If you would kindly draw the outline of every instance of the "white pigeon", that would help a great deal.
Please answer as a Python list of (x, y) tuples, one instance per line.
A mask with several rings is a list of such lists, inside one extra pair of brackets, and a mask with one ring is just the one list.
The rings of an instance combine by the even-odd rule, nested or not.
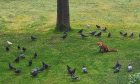
[(91, 25), (87, 24), (86, 25), (85, 24), (86, 28), (91, 28)]
[(12, 45), (13, 43), (9, 41), (6, 41), (8, 45)]

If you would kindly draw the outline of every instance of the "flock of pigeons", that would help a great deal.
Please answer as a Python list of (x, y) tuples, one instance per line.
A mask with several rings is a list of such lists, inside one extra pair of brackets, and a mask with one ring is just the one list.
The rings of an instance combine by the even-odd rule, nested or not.
[[(51, 66), (42, 61), (42, 66), (39, 68), (34, 68), (30, 73), (32, 77), (36, 77), (40, 72), (42, 72), (50, 67)], [(19, 63), (20, 63), (21, 60), (26, 58), (26, 57), (25, 53), (27, 49), (24, 47), (22, 47), (18, 45), (17, 48), (20, 52), (20, 55), (16, 57), (14, 61), (12, 62)], [(73, 80), (77, 80), (80, 79), (76, 76), (75, 75), (76, 68), (74, 69), (73, 69), (69, 66), (67, 64), (67, 71), (69, 75), (70, 73), (70, 75)], [(15, 74), (19, 74), (23, 71), (19, 68), (17, 68), (11, 63), (9, 63), (8, 66), (11, 71), (14, 71)], [(38, 58), (38, 55), (36, 51), (33, 56), (33, 57), (34, 58), (29, 60), (28, 61), (28, 65), (29, 67), (32, 66), (33, 62), (32, 63), (33, 59), (38, 59), (36, 58)], [(7, 41), (6, 44), (6, 48), (5, 48), (8, 53), (10, 50), (10, 48), (13, 43), (9, 41)], [(83, 73), (87, 73), (87, 69), (84, 65), (82, 69)], [(31, 40), (34, 41), (36, 41), (37, 38), (33, 36), (31, 36)]]
[[(42, 66), (39, 68), (35, 68), (30, 72), (31, 76), (32, 76), (34, 77), (38, 75), (38, 73), (39, 73), (49, 68), (50, 66), (44, 62), (42, 60)], [(26, 58), (26, 57), (25, 53), (27, 49), (24, 47), (22, 47), (18, 45), (17, 48), (20, 52), (20, 55), (16, 57), (14, 61), (15, 63), (19, 63), (20, 61), (21, 60)], [(102, 26), (96, 25), (96, 28), (100, 30), (98, 33), (98, 31), (94, 31), (89, 34), (96, 37), (101, 37), (101, 36), (103, 32), (107, 32), (107, 28), (106, 27), (102, 28), (100, 27)], [(79, 79), (77, 78), (79, 77), (75, 76), (75, 73), (76, 69), (72, 69), (71, 67), (67, 65), (67, 70), (69, 75), (70, 73), (71, 78), (75, 80)], [(10, 70), (14, 71), (15, 74), (18, 74), (22, 72), (22, 70), (18, 68), (17, 68), (11, 63), (8, 64)], [(33, 58), (33, 59), (28, 60), (28, 66), (32, 66), (33, 60), (34, 58), (35, 60), (38, 56), (37, 52), (35, 52)], [(7, 52), (10, 51), (10, 47), (12, 44), (12, 42), (8, 41), (7, 40), (7, 44), (5, 48)], [(89, 37), (84, 34), (83, 33), (83, 29), (82, 29), (78, 31), (78, 34), (82, 37), (80, 38), (84, 38)], [(114, 73), (119, 72), (120, 68), (120, 63), (119, 65), (118, 61), (114, 68), (115, 69)], [(120, 35), (124, 37), (127, 37), (128, 35), (127, 32), (120, 32)], [(64, 32), (62, 37), (60, 38), (66, 39), (68, 35), (68, 32)], [(83, 65), (82, 72), (84, 73), (88, 73), (87, 70), (88, 69), (84, 66)], [(31, 40), (34, 41), (38, 40), (37, 39), (35, 36), (31, 36)], [(132, 32), (129, 36), (131, 38), (135, 37), (134, 36), (134, 33)], [(112, 34), (109, 32), (107, 37), (110, 38), (112, 37)], [(139, 33), (139, 37), (140, 39), (140, 35)]]
[[(96, 37), (101, 37), (103, 33), (103, 32), (107, 32), (108, 28), (107, 30), (107, 27), (102, 28), (101, 26), (97, 25), (96, 24), (96, 28), (101, 31), (94, 31), (90, 33), (89, 34)], [(134, 32), (131, 32), (129, 36), (127, 32), (120, 32), (120, 34), (123, 38), (124, 37), (134, 38)], [(80, 29), (78, 32), (78, 33), (81, 37), (82, 39), (88, 37), (87, 35), (83, 34), (84, 29)], [(65, 39), (66, 39), (68, 35), (68, 31), (65, 31), (63, 34), (64, 35), (60, 38)], [(110, 38), (112, 37), (112, 33), (110, 32), (109, 31), (107, 37)], [(139, 33), (139, 37), (140, 39), (140, 35)]]
[[(18, 51), (20, 51), (19, 57), (18, 55), (13, 62), (18, 63), (20, 63), (21, 60), (26, 58), (26, 57), (25, 53), (27, 49), (24, 47), (22, 47), (18, 45), (17, 47)], [(31, 76), (35, 77), (36, 75), (37, 77), (38, 73), (43, 71), (49, 68), (50, 66), (44, 62), (42, 60), (42, 66), (40, 68), (36, 68), (32, 70), (30, 74), (31, 74)], [(19, 68), (17, 68), (11, 63), (9, 63), (8, 66), (11, 71), (14, 71), (15, 74), (19, 74), (23, 71)], [(29, 61), (28, 62), (28, 66), (32, 66), (33, 62), (32, 62), (34, 58), (35, 59), (39, 58), (38, 57), (38, 55), (36, 51), (33, 56), (33, 59), (27, 60)], [(10, 51), (10, 48), (13, 43), (9, 41), (7, 41), (6, 44), (6, 48), (5, 48), (7, 52)], [(34, 41), (37, 39), (35, 36), (31, 36), (31, 40)]]

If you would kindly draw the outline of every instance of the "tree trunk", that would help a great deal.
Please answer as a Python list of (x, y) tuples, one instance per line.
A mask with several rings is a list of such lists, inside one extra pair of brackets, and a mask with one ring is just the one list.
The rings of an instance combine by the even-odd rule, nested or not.
[(69, 9), (69, 0), (57, 0), (57, 17), (56, 30), (59, 31), (70, 31), (71, 27), (70, 29), (70, 22)]

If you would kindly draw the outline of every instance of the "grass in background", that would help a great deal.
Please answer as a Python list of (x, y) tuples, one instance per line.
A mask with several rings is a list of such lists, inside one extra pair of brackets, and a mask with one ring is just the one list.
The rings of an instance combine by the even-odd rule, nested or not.
[[(75, 0), (70, 0), (71, 21), (71, 25), (73, 30), (69, 35), (67, 39), (65, 40), (60, 39), (61, 34), (54, 32), (54, 29), (56, 21), (56, 0), (0, 0), (0, 47), (1, 45), (0, 52), (0, 83), (3, 84), (47, 84), (45, 83), (54, 84), (69, 84), (73, 83), (82, 84), (127, 84), (129, 75), (126, 71), (127, 65), (131, 62), (134, 68), (134, 70), (131, 74), (139, 72), (140, 68), (139, 45), (140, 40), (138, 38), (138, 34), (140, 31), (139, 26), (140, 28), (140, 10), (139, 6), (140, 2), (139, 0), (111, 0), (113, 1), (107, 0)], [(77, 35), (77, 31), (83, 27), (85, 30), (85, 35), (92, 31), (96, 30), (95, 25), (97, 24), (108, 27), (109, 31), (113, 33), (113, 38), (107, 39), (107, 32), (101, 38), (97, 38), (89, 36), (88, 38), (83, 40)], [(7, 63), (13, 61), (18, 54), (17, 45), (19, 45), (27, 47), (27, 53), (26, 51), (27, 59), (23, 60), (18, 64), (13, 64), (17, 67), (22, 68), (22, 72), (20, 75), (16, 76), (13, 72), (8, 70)], [(108, 45), (119, 50), (118, 52), (114, 53), (110, 53), (102, 54), (98, 53), (98, 48), (96, 44), (100, 40), (104, 41)], [(35, 78), (30, 77), (30, 72), (33, 68), (41, 66), (41, 61), (44, 61), (51, 65), (51, 68), (41, 73)], [(76, 75), (80, 77), (80, 81), (73, 82), (67, 74), (66, 69), (66, 64), (77, 68)], [(119, 31), (126, 31), (130, 33), (132, 31), (136, 33), (134, 40), (127, 38), (124, 39), (119, 37)], [(120, 60), (122, 67), (121, 72), (117, 74), (113, 74), (112, 66), (115, 64), (116, 60)], [(27, 61), (32, 58), (33, 54), (36, 50), (39, 55), (39, 59), (33, 61), (33, 66), (28, 68)], [(8, 40), (14, 43), (9, 53), (5, 52), (3, 43)], [(89, 73), (85, 75), (81, 73), (81, 67), (85, 64), (88, 68)], [(38, 39), (35, 43), (30, 41), (30, 35), (34, 35), (38, 37)], [(86, 29), (85, 26), (86, 24), (89, 24), (93, 27), (90, 29)]]

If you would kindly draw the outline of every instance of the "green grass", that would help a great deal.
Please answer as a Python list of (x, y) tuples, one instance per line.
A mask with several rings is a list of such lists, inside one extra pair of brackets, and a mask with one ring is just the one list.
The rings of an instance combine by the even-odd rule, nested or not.
[[(59, 37), (63, 34), (54, 32), (56, 21), (56, 0), (0, 0), (0, 47), (0, 84), (74, 84), (72, 83), (81, 84), (128, 84), (128, 78), (129, 74), (137, 73), (140, 69), (140, 54), (139, 50), (140, 46), (140, 40), (138, 37), (140, 30), (140, 1), (138, 0), (77, 0), (70, 0), (71, 24), (73, 30), (69, 34), (68, 38), (65, 40), (63, 40)], [(106, 38), (107, 34), (105, 32), (101, 38), (97, 38), (89, 36), (88, 38), (82, 40), (77, 33), (79, 29), (83, 28), (85, 29), (84, 33), (88, 35), (89, 32), (96, 30), (95, 25), (97, 24), (108, 27), (109, 31), (113, 33), (113, 38)], [(19, 75), (15, 75), (12, 71), (8, 70), (7, 66), (8, 62), (12, 62), (18, 54), (17, 45), (19, 45), (27, 47), (27, 53), (26, 51), (27, 58), (23, 60), (18, 64), (14, 63), (15, 66), (22, 69), (22, 73)], [(113, 48), (118, 49), (118, 52), (112, 53), (106, 53), (104, 54), (98, 53), (98, 47), (96, 43), (101, 40), (104, 41), (108, 45)], [(49, 69), (41, 73), (35, 78), (30, 77), (30, 72), (33, 68), (41, 66), (41, 61), (44, 61), (52, 66)], [(69, 76), (66, 71), (66, 64), (77, 68), (76, 75), (80, 77), (80, 81), (73, 82)], [(130, 33), (132, 30), (136, 35), (134, 39), (126, 38), (124, 39), (119, 36), (119, 31), (126, 31)], [(117, 74), (113, 74), (112, 68), (116, 61), (116, 60), (120, 60), (122, 67), (121, 72)], [(34, 51), (37, 51), (39, 55), (39, 59), (33, 60), (33, 66), (28, 68), (27, 64), (28, 60), (32, 58)], [(13, 42), (10, 52), (6, 53), (4, 46), (4, 42), (8, 40)], [(132, 63), (134, 70), (132, 73), (126, 73), (127, 64)], [(87, 66), (89, 73), (87, 74), (81, 74), (81, 68), (84, 64)], [(30, 42), (30, 35), (34, 35), (38, 37), (38, 40), (34, 42)], [(92, 25), (92, 28), (89, 29), (85, 28), (86, 23)]]

